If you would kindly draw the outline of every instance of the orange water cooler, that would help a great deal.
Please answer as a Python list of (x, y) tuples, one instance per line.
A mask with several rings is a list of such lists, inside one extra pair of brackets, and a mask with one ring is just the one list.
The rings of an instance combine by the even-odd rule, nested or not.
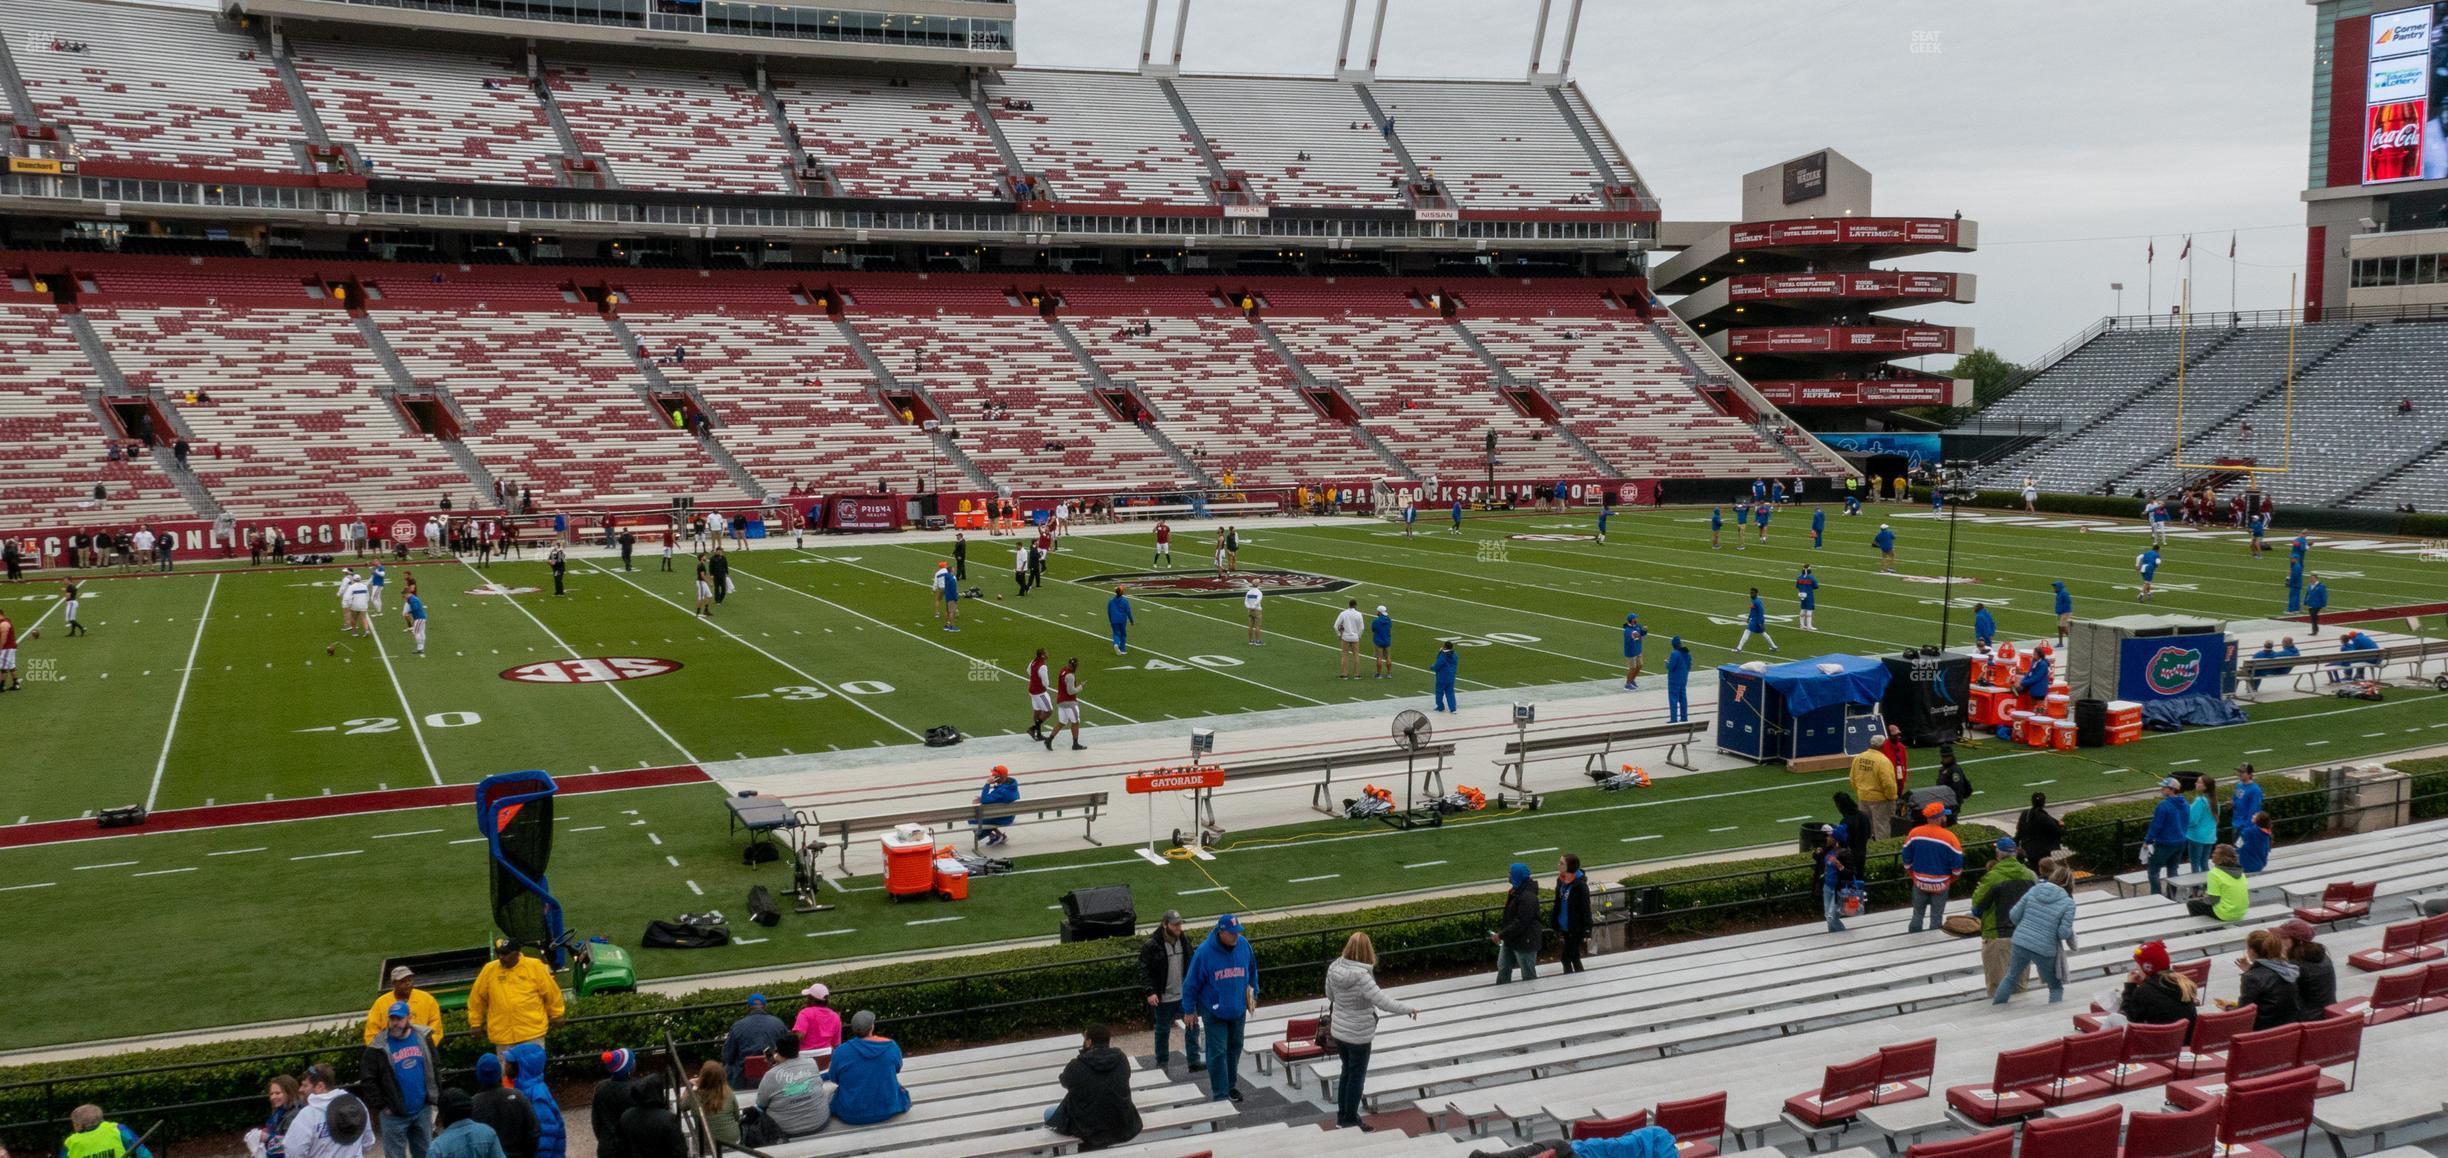
[(913, 896), (931, 895), (936, 888), (934, 861), (936, 848), (930, 831), (921, 825), (904, 824), (880, 838), (885, 866), (885, 888), (889, 897), (896, 899)]

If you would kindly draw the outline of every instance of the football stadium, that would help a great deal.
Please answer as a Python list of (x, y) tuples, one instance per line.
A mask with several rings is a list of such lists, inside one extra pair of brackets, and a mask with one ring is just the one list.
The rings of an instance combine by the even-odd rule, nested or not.
[[(0, 561), (0, 1152), (73, 1158), (822, 1158), (833, 1155), (1882, 1155), (2065, 1158), (2448, 1154), (2448, 858), (2448, 50), (2448, 6), (2313, 0), (2293, 22), (2311, 53), (2309, 172), (2278, 309), (2196, 276), (2193, 237), (2149, 235), (2145, 312), (2103, 312), (2009, 361), (1967, 325), (2030, 326), (1981, 294), (1982, 214), (1886, 197), (1845, 144), (1703, 164), (1740, 212), (1696, 216), (1643, 174), (1694, 170), (1648, 138), (1658, 110), (1609, 99), (1624, 61), (1580, 0), (1515, 5), (1528, 45), (1502, 81), (1381, 68), (1388, 44), (1474, 35), (1442, 5), (1319, 0), (1301, 74), (1203, 69), (1189, 1), (11, 0), (0, 4)], [(1084, 18), (1137, 64), (1071, 65)]]

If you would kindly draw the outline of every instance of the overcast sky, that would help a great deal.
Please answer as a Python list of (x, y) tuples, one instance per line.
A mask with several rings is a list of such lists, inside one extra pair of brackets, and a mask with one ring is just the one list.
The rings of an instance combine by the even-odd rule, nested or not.
[[(2303, 260), (2313, 8), (2295, 0), (1586, 0), (1572, 71), (1673, 219), (1724, 219), (1738, 214), (1741, 173), (1826, 145), (1872, 171), (1880, 213), (1963, 214), (1980, 222), (1982, 253), (1909, 263), (1979, 274), (1978, 304), (1926, 311), (1930, 320), (1975, 326), (1977, 341), (2017, 360), (2039, 356), (2117, 305), (2109, 283), (2124, 281), (2123, 310), (2144, 312), (2146, 237), (2159, 236), (2157, 308), (2173, 303), (2183, 236), (2195, 234), (2196, 310), (2229, 308), (2228, 236), (2237, 235), (2236, 300), (2241, 309), (2282, 308)], [(1537, 0), (1392, 0), (1380, 75), (1520, 77), (1526, 69)], [(1322, 74), (1331, 70), (1342, 5), (1334, 0), (1196, 0), (1183, 59), (1187, 70)], [(1134, 67), (1145, 6), (1140, 0), (1019, 0), (1018, 52), (1024, 65)], [(1167, 50), (1175, 0), (1161, 0), (1157, 52)], [(1354, 41), (1363, 43), (1372, 0), (1363, 0)], [(1571, 0), (1555, 0), (1556, 26)]]

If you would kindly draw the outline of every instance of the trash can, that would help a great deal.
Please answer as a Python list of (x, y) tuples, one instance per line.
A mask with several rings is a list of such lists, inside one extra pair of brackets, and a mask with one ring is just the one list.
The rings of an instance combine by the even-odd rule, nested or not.
[(1621, 952), (1627, 947), (1627, 934), (1630, 918), (1628, 890), (1622, 885), (1597, 890), (1593, 897), (1594, 907), (1590, 951), (1594, 954)]

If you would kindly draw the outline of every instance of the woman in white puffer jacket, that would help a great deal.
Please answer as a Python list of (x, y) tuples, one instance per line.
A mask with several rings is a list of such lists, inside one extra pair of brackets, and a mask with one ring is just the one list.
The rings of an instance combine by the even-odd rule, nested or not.
[(1372, 975), (1377, 959), (1373, 944), (1365, 932), (1355, 932), (1349, 939), (1340, 957), (1329, 964), (1323, 987), (1329, 1003), (1331, 1033), (1339, 1051), (1341, 1066), (1339, 1082), (1337, 1126), (1367, 1129), (1359, 1115), (1368, 1060), (1381, 1011), (1417, 1017), (1417, 1009), (1382, 992)]

